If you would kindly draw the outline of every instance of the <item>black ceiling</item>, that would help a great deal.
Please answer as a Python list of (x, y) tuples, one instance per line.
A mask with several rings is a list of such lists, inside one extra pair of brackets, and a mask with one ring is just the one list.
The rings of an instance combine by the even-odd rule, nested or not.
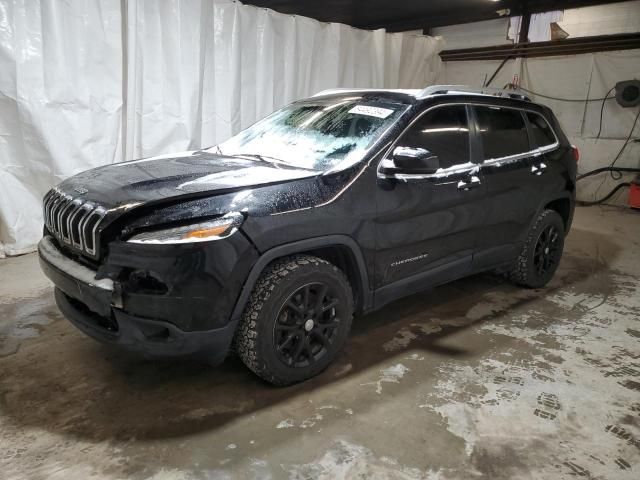
[(338, 22), (366, 29), (385, 28), (390, 31), (398, 31), (428, 28), (438, 26), (450, 25), (498, 18), (497, 10), (510, 9), (512, 15), (519, 15), (526, 11), (530, 13), (608, 3), (613, 1), (591, 0), (530, 0), (526, 1), (504, 0), (455, 0), (437, 1), (415, 0), (248, 0), (242, 3), (270, 8), (282, 13), (302, 15), (326, 22)]

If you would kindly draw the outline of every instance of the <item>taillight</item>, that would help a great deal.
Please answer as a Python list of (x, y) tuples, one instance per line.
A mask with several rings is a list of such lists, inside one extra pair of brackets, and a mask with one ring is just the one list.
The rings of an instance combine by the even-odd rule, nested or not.
[(580, 153), (578, 148), (574, 145), (571, 146), (573, 155), (575, 161), (578, 162), (580, 158)]

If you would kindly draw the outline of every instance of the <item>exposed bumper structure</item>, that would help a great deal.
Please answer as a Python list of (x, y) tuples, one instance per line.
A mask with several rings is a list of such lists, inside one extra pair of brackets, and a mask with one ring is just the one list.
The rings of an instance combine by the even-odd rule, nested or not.
[(80, 330), (87, 335), (101, 342), (115, 345), (134, 351), (146, 354), (162, 356), (176, 356), (195, 355), (201, 357), (214, 364), (223, 361), (227, 354), (235, 331), (235, 321), (211, 330), (185, 331), (170, 322), (132, 314), (121, 307), (121, 293), (119, 284), (109, 279), (95, 280), (96, 272), (85, 266), (67, 257), (60, 252), (50, 237), (45, 236), (39, 244), (38, 249), (41, 268), (47, 276), (55, 285), (55, 300), (62, 313)]
[(46, 236), (38, 243), (38, 250), (41, 268), (45, 274), (58, 288), (85, 305), (92, 311), (103, 316), (109, 316), (111, 312), (111, 305), (114, 292), (114, 282), (110, 279), (95, 280), (96, 272), (81, 264), (63, 255), (55, 245), (51, 237)]
[(101, 342), (116, 345), (131, 351), (162, 357), (196, 355), (213, 364), (221, 363), (227, 355), (235, 329), (235, 324), (209, 331), (187, 332), (181, 330), (171, 323), (132, 316), (121, 310), (113, 308), (111, 317), (103, 317), (90, 310), (84, 305), (58, 288), (55, 288), (55, 299), (59, 309), (77, 328), (87, 335)]

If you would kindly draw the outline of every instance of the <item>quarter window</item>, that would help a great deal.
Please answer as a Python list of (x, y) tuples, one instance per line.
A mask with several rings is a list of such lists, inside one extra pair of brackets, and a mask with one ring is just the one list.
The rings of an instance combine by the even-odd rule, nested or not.
[(530, 129), (532, 136), (532, 140), (536, 148), (542, 147), (554, 144), (556, 140), (555, 136), (548, 123), (541, 115), (530, 112), (526, 113), (530, 125)]
[(530, 150), (527, 131), (523, 116), (519, 110), (505, 108), (477, 106), (475, 107), (478, 123), (479, 133), (483, 149), (485, 159), (495, 159), (509, 156), (524, 153)]
[(469, 130), (466, 109), (464, 105), (438, 107), (424, 114), (420, 119), (416, 121), (397, 143), (398, 146), (425, 149), (438, 156), (441, 168), (446, 168), (470, 162), (469, 141)]

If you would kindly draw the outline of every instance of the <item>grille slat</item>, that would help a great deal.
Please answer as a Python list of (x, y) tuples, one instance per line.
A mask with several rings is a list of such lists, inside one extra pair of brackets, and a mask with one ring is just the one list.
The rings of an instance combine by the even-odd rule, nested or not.
[(46, 224), (49, 217), (51, 206), (52, 203), (56, 197), (55, 196), (52, 192), (54, 191), (52, 190), (45, 196), (44, 203), (44, 219)]
[[(85, 204), (78, 208), (75, 212), (69, 219), (72, 245), (76, 248), (82, 250), (86, 243), (84, 240), (82, 232), (82, 224), (87, 217), (92, 212), (92, 206), (89, 204)], [(76, 222), (76, 217), (79, 217)]]
[(83, 230), (84, 238), (88, 239), (85, 243), (85, 250), (92, 255), (95, 255), (97, 251), (97, 230), (100, 223), (106, 212), (102, 207), (98, 207), (88, 215), (83, 226)]
[(61, 243), (85, 255), (96, 259), (99, 255), (99, 241), (98, 234), (99, 226), (106, 213), (106, 209), (91, 202), (86, 202), (79, 198), (75, 198), (55, 188), (46, 195), (43, 201), (43, 213), (46, 227)]
[(45, 203), (44, 220), (46, 225), (50, 224), (49, 223), (51, 208), (54, 201), (56, 197), (52, 194), (51, 193)]
[(71, 216), (68, 214), (74, 206), (74, 202), (69, 199), (68, 198), (65, 204), (59, 211), (58, 218), (59, 228), (60, 234), (63, 239), (63, 241), (68, 242), (70, 241), (69, 232), (67, 225), (67, 219)]
[(57, 216), (57, 212), (63, 200), (63, 198), (61, 194), (60, 196), (56, 197), (52, 203), (52, 204), (50, 212), (50, 219), (49, 217), (52, 233), (58, 233), (56, 228), (56, 224), (55, 220)]
[(62, 211), (66, 208), (67, 204), (67, 197), (64, 195), (58, 203), (55, 212), (54, 223), (53, 223), (55, 231), (59, 236), (62, 236), (61, 227), (61, 215)]

